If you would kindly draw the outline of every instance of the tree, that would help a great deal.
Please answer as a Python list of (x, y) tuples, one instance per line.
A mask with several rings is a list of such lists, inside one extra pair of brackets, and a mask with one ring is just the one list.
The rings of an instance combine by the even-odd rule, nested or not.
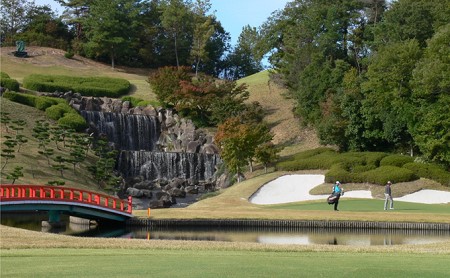
[(190, 38), (192, 26), (190, 6), (190, 2), (185, 3), (183, 0), (164, 0), (162, 7), (161, 23), (166, 32), (171, 38), (173, 42), (173, 49), (176, 60), (176, 65), (178, 68), (181, 64), (180, 60), (182, 61), (185, 59), (180, 59), (179, 50), (185, 48), (189, 48), (188, 45), (192, 45), (190, 44), (191, 38)]
[(8, 174), (6, 178), (12, 180), (11, 184), (14, 184), (17, 179), (21, 177), (23, 177), (23, 171), (22, 173), (23, 167), (19, 166), (16, 166), (12, 172)]
[(7, 147), (1, 149), (1, 157), (5, 158), (4, 159), (4, 163), (1, 169), (2, 172), (4, 168), (5, 168), (10, 159), (11, 159), (15, 158), (14, 151), (15, 153), (15, 149), (14, 149), (17, 144), (17, 141), (13, 138), (11, 136), (7, 136), (5, 135), (6, 140), (2, 143)]
[(429, 41), (423, 57), (416, 66), (413, 72), (412, 82), (412, 97), (414, 105), (415, 121), (411, 128), (411, 132), (414, 139), (421, 152), (430, 160), (450, 166), (450, 118), (448, 112), (450, 101), (449, 93), (450, 89), (450, 51), (448, 46), (448, 42), (450, 38), (450, 23), (439, 29), (433, 37)]
[(240, 35), (238, 39), (237, 45), (229, 55), (227, 58), (228, 67), (225, 76), (230, 79), (236, 80), (241, 78), (261, 71), (263, 68), (261, 64), (261, 57), (258, 58), (254, 52), (258, 39), (258, 33), (255, 27), (244, 26)]
[(205, 75), (200, 75), (197, 79), (190, 81), (180, 81), (180, 89), (174, 92), (174, 101), (176, 110), (182, 114), (190, 118), (196, 123), (201, 126), (213, 125), (218, 123), (211, 121), (214, 119), (218, 119), (217, 114), (213, 117), (213, 111), (217, 111), (215, 107), (218, 103), (222, 101), (227, 104), (238, 107), (248, 98), (249, 93), (246, 84), (237, 85), (237, 83), (233, 81), (217, 81), (213, 77)]
[(256, 150), (258, 146), (271, 141), (273, 137), (268, 128), (264, 124), (254, 125), (243, 123), (237, 118), (230, 118), (223, 123), (219, 125), (215, 136), (215, 140), (219, 147), (221, 156), (230, 171), (238, 175), (238, 182), (243, 167), (247, 164), (249, 164), (251, 170), (251, 162), (255, 155)]
[(190, 71), (192, 70), (188, 67), (162, 67), (157, 70), (157, 72), (153, 73), (149, 76), (148, 81), (159, 102), (165, 107), (170, 107), (175, 105), (173, 95), (176, 91), (180, 89), (180, 81), (191, 81)]
[(195, 26), (194, 24), (193, 40), (193, 44), (190, 51), (191, 59), (194, 64), (196, 77), (199, 71), (200, 62), (208, 60), (208, 53), (206, 48), (207, 44), (211, 37), (214, 33), (214, 27), (213, 23), (212, 16), (207, 16), (206, 14), (211, 7), (210, 0), (196, 0), (193, 7)]
[(4, 43), (11, 45), (13, 45), (15, 42), (17, 34), (23, 30), (27, 23), (27, 15), (30, 10), (33, 6), (33, 3), (31, 3), (26, 0), (2, 0), (0, 7), (0, 28), (2, 45)]
[(137, 18), (139, 11), (135, 0), (99, 0), (91, 3), (89, 13), (86, 19), (82, 20), (86, 31), (86, 37), (88, 41), (85, 45), (86, 52), (89, 57), (100, 57), (104, 55), (108, 55), (111, 62), (111, 67), (115, 69), (115, 61), (121, 57), (124, 53), (128, 51), (128, 47), (134, 38), (134, 31), (138, 23)]
[(73, 37), (73, 35), (66, 24), (59, 18), (55, 14), (48, 5), (46, 6), (35, 6), (30, 9), (27, 15), (27, 23), (24, 27), (23, 30), (17, 37), (22, 40), (27, 42), (30, 44), (35, 45), (52, 47), (62, 49), (66, 49), (70, 48), (70, 43)]
[[(82, 23), (89, 13), (89, 6), (90, 0), (55, 0), (63, 7), (65, 7), (65, 9), (62, 16), (69, 26), (72, 26), (75, 31), (75, 35), (76, 43), (81, 42), (84, 37), (83, 23)], [(78, 50), (80, 49), (75, 49)]]
[(410, 82), (416, 62), (420, 59), (422, 52), (416, 40), (409, 40), (401, 42), (394, 43), (381, 47), (376, 56), (374, 56), (369, 68), (366, 76), (367, 80), (362, 85), (365, 97), (362, 103), (362, 115), (365, 121), (365, 128), (364, 137), (375, 144), (369, 147), (372, 150), (388, 149), (395, 147), (403, 148), (409, 151), (413, 147), (410, 131), (408, 127), (414, 119), (411, 104), (411, 91)]
[(267, 168), (269, 164), (274, 162), (279, 157), (278, 155), (278, 151), (279, 153), (280, 149), (276, 148), (274, 144), (271, 142), (267, 142), (257, 146), (257, 147), (255, 151), (255, 156), (256, 160), (263, 164), (265, 173), (267, 173)]

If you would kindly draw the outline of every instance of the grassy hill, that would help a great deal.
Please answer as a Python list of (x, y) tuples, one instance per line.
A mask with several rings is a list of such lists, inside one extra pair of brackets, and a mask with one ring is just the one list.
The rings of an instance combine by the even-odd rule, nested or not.
[[(108, 65), (96, 62), (76, 55), (71, 59), (65, 58), (63, 50), (43, 47), (27, 47), (29, 58), (17, 58), (12, 53), (15, 49), (11, 47), (0, 48), (1, 70), (9, 74), (11, 78), (16, 79), (21, 83), (25, 76), (32, 74), (47, 74), (81, 76), (97, 76), (118, 77), (128, 79), (132, 85), (131, 95), (146, 100), (154, 100), (155, 96), (152, 92), (146, 80), (152, 69), (139, 69), (120, 67), (113, 69)], [(315, 132), (309, 128), (301, 129), (297, 119), (292, 115), (293, 101), (285, 97), (285, 89), (269, 81), (269, 75), (268, 70), (248, 77), (238, 81), (248, 83), (250, 93), (249, 102), (258, 101), (268, 114), (265, 119), (269, 124), (274, 135), (274, 143), (283, 146), (282, 156), (289, 155), (299, 151), (318, 147), (319, 145)], [(16, 182), (38, 184), (59, 178), (56, 170), (47, 169), (46, 160), (37, 153), (37, 141), (32, 139), (31, 132), (36, 119), (45, 119), (44, 113), (26, 106), (1, 99), (1, 111), (9, 113), (11, 118), (27, 120), (27, 128), (23, 133), (29, 140), (26, 146), (27, 150), (18, 154), (13, 163), (8, 164), (6, 170), (10, 171), (16, 166), (23, 166), (25, 175)], [(67, 171), (67, 179), (72, 184), (78, 184), (95, 188), (95, 183), (90, 179), (90, 175), (84, 169), (82, 164), (78, 172)], [(2, 125), (2, 141), (6, 132), (5, 127)], [(1, 183), (7, 183), (3, 175)]]

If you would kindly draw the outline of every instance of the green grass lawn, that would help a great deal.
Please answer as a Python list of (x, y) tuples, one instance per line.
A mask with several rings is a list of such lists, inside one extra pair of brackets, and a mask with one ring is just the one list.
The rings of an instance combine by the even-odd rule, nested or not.
[(1, 250), (1, 277), (8, 277), (332, 277), (448, 277), (450, 270), (450, 255), (424, 254), (388, 254), (384, 253), (306, 252), (272, 252), (203, 250), (199, 252), (195, 250), (150, 250), (92, 249), (24, 249), (20, 250)]
[[(446, 204), (427, 204), (404, 202), (394, 200), (394, 210), (384, 211), (384, 200), (370, 199), (341, 199), (339, 202), (338, 209), (343, 212), (375, 212), (379, 211), (381, 213), (411, 213), (415, 212), (420, 213), (431, 213), (450, 214), (450, 205)], [(329, 205), (323, 200), (319, 201), (281, 204), (265, 206), (268, 209), (281, 209), (321, 211), (326, 210), (333, 211), (335, 205)]]

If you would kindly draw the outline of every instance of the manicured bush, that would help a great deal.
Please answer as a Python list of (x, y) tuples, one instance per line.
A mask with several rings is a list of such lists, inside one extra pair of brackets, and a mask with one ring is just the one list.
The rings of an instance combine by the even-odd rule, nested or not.
[(160, 106), (160, 105), (157, 101), (153, 101), (143, 100), (142, 99), (130, 96), (125, 96), (120, 99), (123, 101), (128, 101), (131, 103), (132, 107), (145, 107), (149, 105), (156, 107)]
[(392, 181), (396, 183), (401, 182), (406, 182), (415, 180), (420, 179), (413, 171), (403, 168), (392, 166), (381, 166), (375, 169), (365, 172), (361, 174), (365, 181), (371, 183), (383, 185), (388, 181)]
[(3, 79), (10, 79), (10, 77), (6, 72), (0, 71), (0, 78)]
[(338, 180), (343, 183), (353, 182), (354, 179), (353, 174), (346, 170), (344, 166), (341, 164), (334, 164), (330, 169), (325, 175), (325, 182), (332, 183), (333, 183)]
[(64, 114), (73, 112), (73, 108), (71, 107), (66, 103), (60, 103), (56, 105), (54, 105), (46, 109), (45, 112), (48, 117), (54, 120), (57, 120), (63, 117), (65, 115)]
[(414, 172), (421, 177), (427, 178), (435, 181), (441, 183), (441, 184), (446, 186), (450, 186), (450, 172), (449, 172), (442, 168), (436, 165), (426, 163), (422, 163), (412, 162), (413, 163), (408, 163), (404, 165), (402, 167), (410, 170)]
[(412, 157), (403, 155), (395, 154), (393, 155), (389, 155), (385, 157), (380, 161), (380, 165), (383, 166), (392, 166), (401, 167), (405, 164), (414, 162), (414, 160)]
[(12, 101), (37, 108), (45, 111), (47, 116), (52, 119), (57, 120), (59, 125), (66, 126), (81, 132), (87, 125), (85, 119), (80, 115), (71, 107), (67, 103), (64, 99), (47, 97), (13, 92), (5, 92), (2, 96)]
[(67, 128), (76, 130), (77, 131), (82, 131), (87, 128), (87, 124), (85, 120), (82, 116), (75, 112), (71, 112), (73, 113), (68, 113), (64, 114), (64, 116), (58, 120), (58, 124), (61, 126), (67, 127)]
[(6, 88), (10, 90), (11, 91), (19, 91), (20, 87), (19, 82), (17, 80), (13, 79), (5, 78), (7, 79), (2, 78), (0, 82), (0, 87)]
[(28, 94), (19, 93), (15, 92), (5, 92), (3, 95), (3, 97), (8, 99), (14, 102), (20, 103), (28, 106), (35, 107), (36, 96)]
[(128, 93), (130, 86), (130, 82), (124, 79), (104, 77), (77, 77), (71, 76), (49, 75), (43, 75), (33, 74), (24, 78), (23, 85), (27, 89), (44, 92), (51, 92), (60, 91), (64, 92), (71, 91), (75, 93), (79, 93), (84, 96), (107, 97), (115, 98)]
[(14, 79), (11, 79), (9, 75), (8, 74), (4, 72), (0, 72), (0, 87), (5, 88), (11, 91), (19, 91), (20, 86), (18, 81)]
[(55, 98), (43, 97), (37, 97), (36, 95), (35, 100), (35, 108), (40, 109), (38, 110), (44, 111), (48, 108), (54, 105), (58, 104), (58, 103)]

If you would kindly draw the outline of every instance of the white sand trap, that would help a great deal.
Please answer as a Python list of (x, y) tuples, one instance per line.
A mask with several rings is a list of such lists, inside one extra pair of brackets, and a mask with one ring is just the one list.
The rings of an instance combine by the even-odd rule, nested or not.
[[(313, 200), (324, 200), (330, 195), (312, 195), (308, 192), (313, 188), (325, 182), (325, 175), (284, 175), (262, 186), (250, 199), (251, 203), (264, 205), (269, 204), (276, 204), (294, 202)], [(394, 198), (394, 201), (400, 201), (421, 203), (430, 204), (450, 203), (450, 192), (434, 190), (423, 190), (398, 198)], [(345, 191), (345, 184), (343, 184), (344, 194), (341, 198), (364, 198), (369, 199), (373, 198), (369, 190), (363, 190)]]
[[(284, 175), (266, 184), (262, 187), (250, 198), (250, 202), (256, 204), (276, 204), (294, 202), (313, 200), (325, 200), (329, 195), (312, 195), (308, 192), (313, 188), (325, 182), (325, 175)], [(354, 191), (344, 192), (344, 196), (341, 198), (372, 198), (370, 191), (360, 190)], [(330, 189), (330, 193), (331, 195), (331, 187)]]
[(420, 190), (420, 191), (397, 198), (394, 198), (394, 202), (397, 201), (413, 202), (417, 203), (432, 204), (441, 204), (450, 203), (450, 192), (435, 190)]

